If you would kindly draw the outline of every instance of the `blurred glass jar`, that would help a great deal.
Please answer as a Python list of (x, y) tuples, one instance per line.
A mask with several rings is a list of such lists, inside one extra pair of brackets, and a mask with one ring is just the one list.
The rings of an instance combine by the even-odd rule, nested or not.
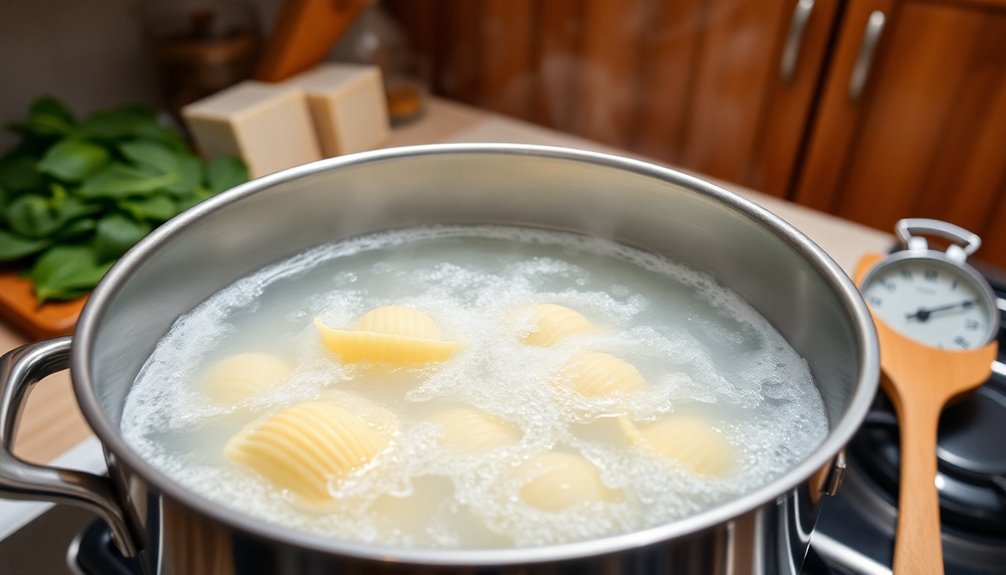
[(156, 65), (165, 104), (180, 126), (180, 109), (186, 105), (251, 77), (261, 45), (261, 36), (252, 2), (244, 0), (139, 0), (139, 9), (146, 43)]
[(429, 92), (429, 63), (412, 49), (405, 32), (384, 10), (379, 1), (374, 0), (338, 42), (328, 56), (328, 60), (375, 65), (381, 69), (386, 94), (389, 117), (393, 124), (400, 124), (416, 118), (423, 112)]

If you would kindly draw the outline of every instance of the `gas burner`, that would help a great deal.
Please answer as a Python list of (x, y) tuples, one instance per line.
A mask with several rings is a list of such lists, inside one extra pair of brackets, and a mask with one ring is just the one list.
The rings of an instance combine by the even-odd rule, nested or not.
[[(947, 407), (942, 413), (939, 426), (937, 447), (938, 469), (936, 481), (940, 497), (941, 519), (944, 528), (954, 531), (963, 537), (974, 537), (981, 542), (990, 539), (1006, 546), (1006, 440), (1006, 407), (1006, 366), (1002, 363), (1006, 355), (1006, 310), (1002, 310), (998, 336), (1000, 342), (999, 359), (988, 382), (974, 393)], [(880, 492), (888, 502), (896, 505), (900, 454), (897, 421), (889, 400), (880, 393), (861, 430), (850, 444), (850, 456), (859, 460), (866, 474), (880, 487)], [(1006, 295), (1006, 286), (990, 278), (999, 300)]]
[[(980, 540), (991, 538), (1000, 540), (1000, 544), (1006, 544), (1006, 442), (994, 439), (1006, 437), (1006, 378), (997, 374), (973, 394), (946, 409), (940, 420), (937, 451), (938, 472), (936, 481), (940, 496), (941, 518), (944, 528), (953, 530), (963, 537), (972, 536)], [(892, 505), (896, 505), (900, 456), (897, 422), (889, 401), (882, 394), (877, 400), (862, 429), (850, 444), (850, 456), (859, 462), (868, 476), (879, 486), (881, 495)]]
[(102, 519), (96, 519), (72, 542), (68, 552), (68, 564), (74, 572), (80, 575), (143, 575), (143, 569), (139, 561), (134, 558), (126, 558), (120, 554), (113, 541), (111, 531), (107, 524)]
[[(937, 445), (938, 470), (936, 479), (940, 500), (945, 571), (949, 575), (971, 575), (1001, 573), (1006, 560), (1006, 273), (982, 269), (995, 290), (1000, 306), (999, 355), (990, 380), (972, 394), (947, 407), (941, 415)], [(889, 400), (880, 392), (862, 427), (847, 447), (848, 469), (845, 481), (837, 496), (826, 500), (812, 543), (833, 573), (889, 575), (894, 543), (899, 473), (899, 440), (897, 420)], [(815, 575), (825, 571), (804, 570)]]

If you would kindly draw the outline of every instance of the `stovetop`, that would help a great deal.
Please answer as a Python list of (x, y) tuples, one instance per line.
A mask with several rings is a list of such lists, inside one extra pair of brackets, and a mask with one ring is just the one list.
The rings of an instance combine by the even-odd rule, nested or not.
[[(999, 352), (991, 377), (979, 390), (945, 408), (940, 419), (937, 450), (938, 464), (936, 483), (939, 492), (945, 571), (948, 575), (982, 575), (1004, 572), (1006, 561), (1006, 276), (994, 270), (983, 270), (998, 297), (1000, 306)], [(847, 471), (843, 485), (836, 496), (827, 499), (812, 539), (812, 545), (820, 559), (814, 557), (804, 569), (807, 574), (889, 574), (892, 560), (899, 471), (898, 426), (890, 401), (881, 391), (863, 425), (846, 449)]]
[[(991, 379), (976, 392), (946, 408), (941, 416), (937, 452), (939, 461), (936, 482), (940, 493), (945, 572), (949, 575), (989, 575), (1003, 572), (1006, 564), (1006, 275), (983, 269), (1000, 299), (999, 355)], [(896, 514), (899, 451), (897, 421), (888, 399), (880, 392), (862, 426), (846, 449), (847, 473), (838, 494), (825, 500), (803, 571), (803, 575), (890, 575)], [(88, 512), (60, 505), (0, 543), (0, 562), (8, 575), (21, 575), (70, 573), (74, 575), (134, 575), (141, 571), (115, 551), (107, 527)], [(68, 550), (52, 554), (53, 549)]]

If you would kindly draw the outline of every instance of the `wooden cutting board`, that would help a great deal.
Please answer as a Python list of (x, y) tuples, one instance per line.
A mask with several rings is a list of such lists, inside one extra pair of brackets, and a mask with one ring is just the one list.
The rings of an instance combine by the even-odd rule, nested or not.
[(20, 277), (18, 270), (0, 270), (0, 320), (4, 321), (31, 339), (42, 339), (72, 334), (78, 317), (86, 301), (86, 296), (70, 301), (55, 301), (39, 305), (33, 293), (31, 280)]

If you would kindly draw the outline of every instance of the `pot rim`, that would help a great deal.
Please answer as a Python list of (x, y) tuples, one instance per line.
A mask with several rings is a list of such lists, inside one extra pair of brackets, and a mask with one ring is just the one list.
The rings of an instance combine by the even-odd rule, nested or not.
[[(390, 563), (439, 566), (510, 565), (574, 559), (619, 552), (703, 531), (759, 508), (794, 488), (830, 463), (859, 427), (871, 403), (879, 381), (879, 350), (871, 316), (856, 287), (836, 262), (806, 236), (767, 209), (707, 181), (651, 163), (604, 153), (552, 146), (488, 143), (422, 145), (383, 149), (321, 160), (258, 178), (216, 195), (161, 225), (120, 258), (90, 295), (78, 322), (71, 351), (71, 375), (76, 396), (86, 420), (117, 464), (123, 464), (157, 489), (162, 494), (213, 519), (256, 536), (315, 551)], [(396, 159), (444, 154), (526, 155), (593, 164), (619, 169), (684, 187), (714, 199), (757, 222), (795, 249), (827, 280), (841, 300), (854, 325), (857, 351), (862, 359), (856, 376), (859, 383), (844, 415), (812, 454), (778, 478), (744, 495), (681, 520), (632, 532), (561, 544), (532, 547), (478, 549), (403, 548), (343, 540), (300, 531), (253, 517), (192, 492), (146, 461), (127, 442), (103, 410), (90, 377), (90, 351), (102, 316), (130, 274), (161, 246), (196, 221), (243, 198), (291, 180), (334, 169)]]

